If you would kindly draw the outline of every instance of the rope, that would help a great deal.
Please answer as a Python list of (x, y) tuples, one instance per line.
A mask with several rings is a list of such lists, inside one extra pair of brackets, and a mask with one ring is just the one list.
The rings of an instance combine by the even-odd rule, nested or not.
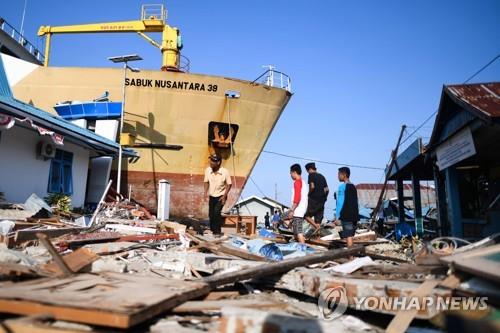
[[(228, 133), (231, 137), (230, 138), (230, 146), (232, 163), (233, 171), (233, 183), (235, 188), (237, 188), (236, 172), (235, 161), (235, 156), (233, 144), (233, 132), (230, 114), (230, 98), (226, 97), (227, 101), (227, 117), (229, 126)], [(242, 188), (238, 197), (238, 200), (241, 201), (243, 200), (242, 195)], [(251, 211), (250, 210), (246, 204), (245, 207), (250, 215), (252, 215)], [(240, 215), (239, 210), (238, 208), (237, 212), (239, 216)]]

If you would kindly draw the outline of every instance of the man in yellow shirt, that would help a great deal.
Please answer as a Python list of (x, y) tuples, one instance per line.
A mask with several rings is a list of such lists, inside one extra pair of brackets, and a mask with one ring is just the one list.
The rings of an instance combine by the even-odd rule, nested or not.
[(210, 228), (215, 237), (221, 236), (222, 217), (221, 214), (222, 209), (227, 200), (227, 196), (231, 188), (232, 183), (229, 171), (221, 166), (221, 156), (216, 154), (209, 155), (210, 165), (205, 171), (204, 181), (205, 197), (208, 196), (209, 202), (209, 210)]

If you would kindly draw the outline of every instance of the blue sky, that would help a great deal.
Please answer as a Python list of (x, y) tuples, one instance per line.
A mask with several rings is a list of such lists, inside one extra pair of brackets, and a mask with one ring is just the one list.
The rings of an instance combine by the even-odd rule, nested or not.
[[(457, 0), (441, 1), (424, 0), (420, 1), (265, 1), (199, 1), (178, 0), (166, 2), (169, 13), (168, 24), (181, 28), (185, 46), (182, 53), (191, 60), (191, 71), (253, 80), (263, 72), (262, 65), (271, 64), (292, 77), (294, 95), (264, 149), (314, 159), (350, 164), (384, 167), (393, 148), (402, 124), (409, 125), (409, 133), (437, 108), (443, 84), (460, 83), (500, 52), (500, 2), (495, 0), (461, 1)], [(159, 52), (138, 36), (131, 34), (54, 36), (51, 64), (61, 66), (110, 66), (106, 58), (111, 55), (138, 53), (145, 59), (140, 64), (141, 68), (158, 69), (161, 61)], [(35, 44), (43, 45), (36, 35), (39, 26), (139, 19), (141, 0), (84, 1), (28, 0), (24, 29), (26, 37)], [(295, 160), (263, 153), (251, 175), (260, 190), (250, 181), (243, 196), (263, 193), (273, 197), (277, 183), (278, 199), (288, 203), (290, 195), (289, 167)], [(0, 14), (19, 29), (24, 0), (4, 1), (0, 4)], [(382, 171), (352, 168), (353, 183), (380, 182)], [(500, 60), (475, 78), (472, 82), (498, 81), (500, 77)], [(336, 174), (337, 166), (317, 164), (319, 171), (324, 173), (333, 189), (337, 186)], [(430, 121), (418, 134), (428, 138), (434, 121)], [(333, 200), (329, 200), (327, 208), (334, 208)], [(332, 211), (327, 209), (327, 217), (331, 218)]]

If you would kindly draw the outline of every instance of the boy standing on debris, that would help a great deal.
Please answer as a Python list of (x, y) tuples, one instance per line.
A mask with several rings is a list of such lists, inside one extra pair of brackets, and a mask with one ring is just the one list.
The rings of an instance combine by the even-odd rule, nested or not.
[(316, 168), (315, 163), (307, 163), (305, 166), (306, 170), (309, 174), (308, 179), (309, 188), (308, 201), (308, 207), (305, 216), (306, 221), (317, 229), (319, 228), (324, 216), (324, 206), (327, 199), (329, 193), (329, 189), (325, 178), (322, 174), (318, 173)]
[(307, 208), (308, 198), (308, 188), (306, 183), (301, 177), (301, 168), (299, 164), (293, 164), (290, 169), (290, 175), (293, 181), (292, 200), (292, 206), (287, 216), (291, 219), (291, 224), (294, 235), (297, 241), (301, 243), (305, 243), (305, 240), (302, 229), (302, 225), (304, 220), (304, 216)]
[(341, 183), (338, 188), (337, 197), (336, 213), (337, 223), (342, 225), (342, 229), (341, 238), (347, 239), (347, 247), (351, 247), (353, 244), (353, 237), (355, 233), (356, 225), (359, 219), (359, 213), (357, 191), (355, 186), (350, 181), (350, 169), (347, 167), (342, 167), (338, 169), (338, 179)]
[(214, 236), (221, 236), (222, 217), (221, 214), (222, 209), (227, 200), (227, 196), (232, 186), (232, 183), (229, 171), (221, 166), (221, 157), (217, 154), (213, 154), (209, 156), (210, 166), (205, 171), (204, 181), (205, 197), (208, 195), (209, 201), (209, 210), (210, 228)]

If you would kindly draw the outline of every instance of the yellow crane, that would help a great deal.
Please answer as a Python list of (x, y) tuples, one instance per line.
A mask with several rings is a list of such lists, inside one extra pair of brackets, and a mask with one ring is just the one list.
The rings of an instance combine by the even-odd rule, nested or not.
[[(44, 66), (48, 66), (49, 62), (51, 38), (53, 34), (93, 33), (114, 33), (135, 32), (160, 49), (162, 56), (162, 70), (180, 71), (180, 51), (182, 48), (182, 42), (180, 32), (178, 28), (172, 27), (165, 23), (166, 17), (166, 11), (163, 5), (143, 5), (141, 11), (141, 20), (114, 22), (101, 23), (77, 25), (57, 26), (41, 26), (38, 32), (38, 36), (46, 36), (45, 47), (45, 57)], [(161, 44), (158, 43), (144, 33), (161, 32), (162, 36)]]

